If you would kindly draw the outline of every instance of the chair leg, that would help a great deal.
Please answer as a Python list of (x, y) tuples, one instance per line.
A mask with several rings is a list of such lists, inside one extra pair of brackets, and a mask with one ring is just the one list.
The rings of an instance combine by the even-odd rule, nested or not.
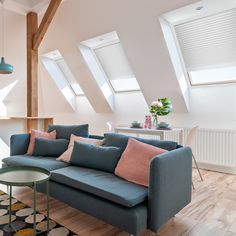
[(195, 189), (195, 187), (192, 180), (192, 187), (194, 191)]
[(202, 182), (203, 180), (203, 179), (198, 166), (195, 158), (194, 154), (192, 154), (193, 159), (198, 172), (201, 179)]

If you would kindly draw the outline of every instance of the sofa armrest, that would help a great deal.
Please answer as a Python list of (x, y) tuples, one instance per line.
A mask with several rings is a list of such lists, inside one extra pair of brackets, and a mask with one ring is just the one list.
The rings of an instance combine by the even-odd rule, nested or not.
[(183, 208), (191, 201), (191, 196), (192, 188), (191, 190), (192, 176), (192, 150), (188, 147), (183, 147), (175, 150), (164, 153), (152, 159), (150, 167), (150, 178), (148, 196), (148, 226), (151, 231), (157, 232), (160, 228), (160, 226), (166, 222), (176, 214)]
[(26, 153), (29, 145), (30, 138), (30, 134), (14, 134), (16, 135), (12, 135), (10, 139), (10, 154), (11, 156), (16, 155), (22, 155)]

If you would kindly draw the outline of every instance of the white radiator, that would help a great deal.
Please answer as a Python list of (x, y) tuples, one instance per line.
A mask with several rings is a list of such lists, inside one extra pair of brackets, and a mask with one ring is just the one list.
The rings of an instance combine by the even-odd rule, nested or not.
[[(193, 152), (197, 161), (199, 162), (199, 166), (209, 169), (226, 172), (232, 173), (236, 173), (236, 130), (229, 130), (207, 129), (198, 129), (197, 136), (194, 143), (193, 148)], [(179, 141), (177, 135), (173, 134), (169, 134), (164, 138), (167, 140)], [(190, 128), (184, 128), (184, 141), (189, 133)], [(153, 135), (142, 135), (142, 137), (147, 138), (154, 138)], [(156, 136), (157, 140), (160, 137)]]
[(193, 150), (194, 154), (195, 152), (196, 159), (202, 162), (206, 162), (214, 164), (229, 166), (236, 167), (236, 131), (226, 130), (204, 129), (199, 129), (198, 132)]

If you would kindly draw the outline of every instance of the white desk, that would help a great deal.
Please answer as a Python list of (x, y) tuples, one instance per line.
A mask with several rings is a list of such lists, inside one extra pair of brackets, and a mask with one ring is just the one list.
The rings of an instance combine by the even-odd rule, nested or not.
[(171, 130), (159, 129), (149, 129), (139, 128), (121, 127), (115, 127), (115, 132), (118, 133), (129, 133), (136, 134), (136, 135), (138, 138), (140, 134), (151, 135), (156, 135), (160, 137), (160, 140), (165, 140), (166, 133), (167, 134), (173, 133), (178, 134), (178, 140), (179, 144), (183, 145), (184, 141), (183, 133), (183, 129), (181, 128), (172, 128)]

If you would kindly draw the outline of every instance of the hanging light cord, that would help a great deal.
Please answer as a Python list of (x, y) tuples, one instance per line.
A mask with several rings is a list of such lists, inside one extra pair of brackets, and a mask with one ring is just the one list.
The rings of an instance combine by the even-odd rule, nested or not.
[(2, 8), (2, 55), (3, 53), (2, 57), (4, 57), (4, 43), (5, 45), (4, 36), (4, 22), (5, 24), (4, 19), (4, 13), (5, 15), (4, 6), (4, 0), (1, 0)]

